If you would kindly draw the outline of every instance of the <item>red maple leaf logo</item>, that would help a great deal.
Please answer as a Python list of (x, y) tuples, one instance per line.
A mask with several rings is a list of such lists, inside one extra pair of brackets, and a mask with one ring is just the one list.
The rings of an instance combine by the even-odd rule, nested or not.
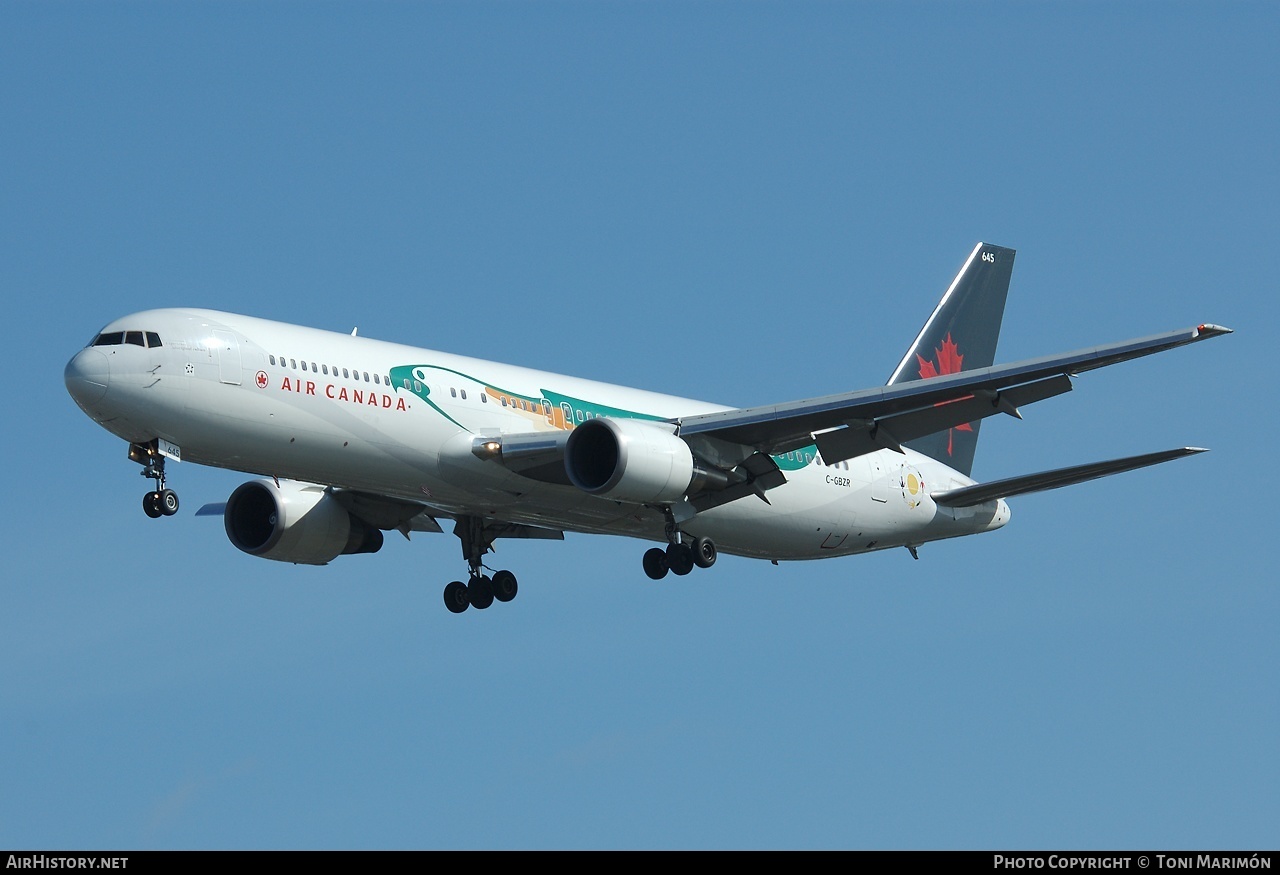
[[(940, 348), (935, 348), (935, 356), (937, 360), (937, 365), (917, 354), (920, 377), (924, 379), (961, 372), (964, 356), (958, 352), (958, 348), (949, 331)], [(949, 457), (953, 452), (953, 434), (955, 430), (972, 432), (972, 426), (968, 422), (948, 429), (948, 445), (947, 450)]]

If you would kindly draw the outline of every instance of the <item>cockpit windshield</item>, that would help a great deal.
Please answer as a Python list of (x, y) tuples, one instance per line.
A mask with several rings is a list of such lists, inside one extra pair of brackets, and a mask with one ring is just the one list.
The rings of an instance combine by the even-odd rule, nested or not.
[(141, 347), (158, 348), (163, 345), (157, 332), (132, 330), (130, 331), (114, 331), (101, 333), (91, 342), (90, 346), (114, 346), (129, 344)]

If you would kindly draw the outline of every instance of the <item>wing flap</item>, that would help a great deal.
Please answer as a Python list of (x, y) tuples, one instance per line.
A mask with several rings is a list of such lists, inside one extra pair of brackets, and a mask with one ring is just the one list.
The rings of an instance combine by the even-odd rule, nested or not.
[(488, 520), (485, 524), (485, 534), (491, 540), (502, 538), (509, 539), (531, 539), (564, 540), (564, 531), (531, 525), (498, 520)]
[(843, 428), (817, 434), (814, 439), (826, 463), (838, 462), (881, 449), (892, 449), (902, 453), (901, 445), (921, 437), (976, 421), (1000, 413), (1005, 413), (1020, 418), (1019, 408), (1067, 392), (1072, 388), (1070, 378), (1063, 374), (999, 391), (980, 389), (970, 396), (907, 412), (868, 420), (850, 422)]
[(1080, 465), (1005, 479), (931, 494), (932, 499), (939, 505), (950, 507), (967, 507), (1006, 497), (1057, 488), (1161, 463), (1208, 451), (1204, 448), (1184, 447), (1174, 449)]
[(1056, 355), (887, 386), (781, 404), (694, 415), (677, 420), (682, 436), (705, 434), (772, 453), (799, 440), (813, 441), (813, 434), (845, 426), (849, 422), (872, 420), (959, 401), (983, 391), (997, 392), (1056, 376), (1069, 376), (1230, 333), (1229, 329), (1207, 323), (1196, 327)]
[(419, 503), (355, 490), (331, 488), (332, 497), (355, 517), (381, 530), (417, 531), (439, 533), (443, 531), (433, 516), (431, 509)]

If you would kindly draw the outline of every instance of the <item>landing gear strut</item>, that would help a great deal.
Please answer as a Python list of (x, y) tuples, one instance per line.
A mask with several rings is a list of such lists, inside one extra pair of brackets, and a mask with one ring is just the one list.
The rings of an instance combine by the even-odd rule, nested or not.
[(129, 448), (129, 459), (143, 466), (142, 476), (154, 479), (155, 489), (145, 494), (142, 500), (143, 511), (151, 518), (175, 515), (179, 508), (179, 500), (177, 494), (165, 486), (165, 457), (159, 453), (154, 441), (148, 444), (131, 444)]
[(453, 533), (460, 538), (464, 558), (469, 566), (468, 582), (454, 581), (446, 586), (443, 593), (445, 605), (452, 613), (462, 613), (470, 607), (482, 610), (491, 606), (494, 601), (509, 602), (516, 596), (518, 589), (516, 577), (512, 572), (505, 570), (496, 571), (491, 578), (484, 574), (483, 555), (492, 549), (494, 533), (486, 527), (483, 519), (476, 517), (458, 517)]
[(701, 537), (688, 541), (678, 527), (671, 511), (666, 510), (665, 533), (669, 543), (665, 549), (656, 547), (645, 552), (642, 563), (647, 577), (656, 580), (663, 579), (669, 571), (680, 576), (689, 574), (694, 567), (709, 568), (716, 562), (717, 550), (711, 538)]

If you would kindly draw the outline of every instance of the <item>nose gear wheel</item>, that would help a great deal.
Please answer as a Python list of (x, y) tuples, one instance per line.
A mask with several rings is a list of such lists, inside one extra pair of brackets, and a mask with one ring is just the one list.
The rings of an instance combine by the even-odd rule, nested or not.
[(155, 490), (144, 494), (142, 501), (143, 510), (149, 518), (157, 518), (176, 514), (180, 505), (177, 493), (166, 487), (165, 458), (158, 450), (157, 440), (146, 444), (130, 444), (128, 456), (131, 460), (143, 466), (142, 476), (150, 478), (155, 482)]

